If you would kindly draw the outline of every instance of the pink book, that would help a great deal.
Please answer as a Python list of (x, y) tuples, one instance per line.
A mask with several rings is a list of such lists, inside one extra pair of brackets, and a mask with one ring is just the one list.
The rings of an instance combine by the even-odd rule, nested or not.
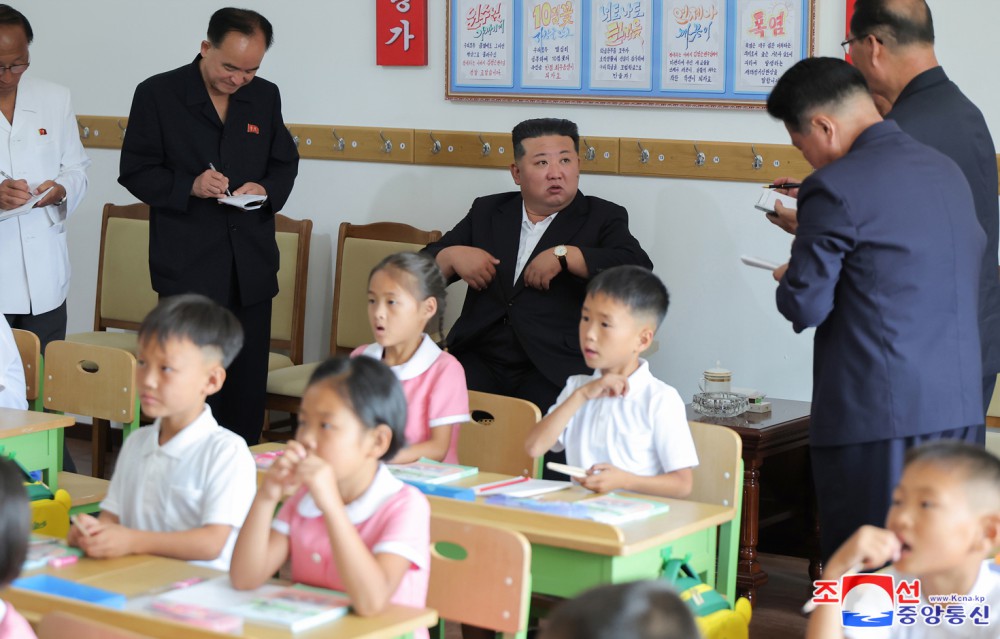
[(218, 632), (229, 633), (241, 633), (243, 628), (243, 619), (238, 616), (192, 604), (180, 603), (162, 600), (154, 600), (150, 605), (150, 612), (156, 616), (170, 620)]

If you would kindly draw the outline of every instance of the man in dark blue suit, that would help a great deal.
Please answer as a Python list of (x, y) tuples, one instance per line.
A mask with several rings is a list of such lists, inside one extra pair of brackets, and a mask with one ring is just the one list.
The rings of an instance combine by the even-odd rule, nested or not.
[[(984, 415), (990, 402), (1000, 367), (1000, 276), (998, 272), (998, 237), (1000, 229), (1000, 205), (994, 143), (982, 113), (947, 76), (938, 63), (934, 49), (934, 28), (930, 10), (924, 0), (857, 0), (851, 22), (851, 32), (847, 41), (854, 64), (865, 77), (873, 94), (881, 96), (892, 106), (885, 118), (896, 121), (901, 129), (919, 141), (944, 153), (958, 164), (970, 185), (978, 219), (987, 237), (979, 283), (979, 320), (983, 370)], [(985, 432), (982, 428), (976, 437), (981, 443), (985, 442)]]
[(986, 238), (975, 217), (971, 191), (959, 167), (943, 154), (914, 140), (891, 121), (882, 121), (860, 72), (842, 60), (814, 57), (797, 63), (779, 80), (768, 100), (768, 113), (784, 122), (792, 141), (816, 170), (798, 191), (798, 225), (789, 263), (775, 270), (777, 307), (798, 332), (815, 326), (813, 397), (810, 434), (811, 456), (819, 506), (822, 551), (825, 559), (860, 525), (883, 523), (907, 448), (932, 438), (974, 439), (976, 429), (983, 423), (980, 350), (977, 316), (979, 275)]
[(555, 400), (570, 375), (589, 373), (579, 346), (578, 328), (587, 280), (612, 265), (633, 264), (652, 269), (652, 262), (629, 230), (627, 210), (616, 204), (579, 192), (579, 136), (575, 123), (559, 119), (535, 119), (519, 123), (512, 132), (515, 160), (510, 172), (520, 191), (477, 197), (466, 217), (440, 239), (424, 249), (434, 255), (448, 281), (464, 280), (470, 285), (461, 315), (448, 336), (449, 351), (464, 365), (469, 389), (519, 397), (534, 402), (544, 414)]

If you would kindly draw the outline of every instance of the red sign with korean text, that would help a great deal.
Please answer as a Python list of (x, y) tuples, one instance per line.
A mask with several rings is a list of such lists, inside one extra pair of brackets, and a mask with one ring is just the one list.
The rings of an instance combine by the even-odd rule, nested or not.
[(376, 18), (377, 64), (383, 66), (427, 66), (427, 0), (376, 0)]
[[(845, 39), (850, 37), (850, 25), (853, 14), (854, 8), (855, 0), (846, 0), (846, 18)], [(849, 62), (851, 62), (851, 56), (849, 54), (845, 54), (845, 59)]]

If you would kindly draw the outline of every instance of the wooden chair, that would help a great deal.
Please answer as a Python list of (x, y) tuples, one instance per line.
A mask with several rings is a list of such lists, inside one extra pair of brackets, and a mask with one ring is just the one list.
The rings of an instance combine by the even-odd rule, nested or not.
[(469, 390), (469, 404), (472, 421), (462, 426), (459, 440), (458, 455), (460, 463), (477, 467), (483, 472), (491, 472), (513, 475), (540, 476), (541, 458), (534, 459), (525, 451), (525, 442), (529, 431), (541, 418), (540, 410), (531, 402), (521, 399)]
[(735, 603), (737, 562), (739, 554), (739, 537), (742, 506), (743, 474), (742, 441), (736, 432), (723, 426), (694, 422), (689, 422), (692, 435), (700, 464), (693, 469), (693, 489), (687, 500), (733, 507), (736, 511), (733, 520), (719, 527), (716, 569), (716, 589), (725, 596), (730, 603)]
[(431, 515), (431, 570), (426, 605), (437, 610), (441, 618), (489, 629), (508, 637), (526, 637), (531, 586), (531, 546), (522, 533), (456, 519)]
[(64, 341), (52, 341), (47, 347), (45, 355), (46, 367), (43, 404), (46, 409), (93, 417), (92, 462), (92, 475), (102, 479), (104, 472), (107, 430), (110, 420), (124, 423), (123, 436), (126, 437), (139, 427), (138, 395), (135, 388), (136, 362), (134, 356), (123, 349)]
[(49, 612), (43, 616), (36, 628), (37, 639), (66, 639), (71, 637), (75, 639), (145, 639), (151, 636), (134, 632), (98, 621), (84, 617), (64, 612)]
[(277, 213), (275, 217), (276, 235), (280, 258), (278, 276), (279, 291), (272, 303), (270, 352), (268, 371), (303, 364), (305, 307), (311, 237), (313, 223), (310, 219), (296, 220)]
[(26, 392), (26, 398), (31, 409), (38, 411), (42, 410), (40, 399), (42, 360), (39, 338), (32, 332), (19, 329), (11, 329), (20, 357), (25, 378)]
[[(345, 222), (340, 225), (337, 250), (330, 346), (330, 355), (347, 355), (358, 346), (371, 342), (372, 337), (367, 314), (367, 276), (371, 269), (386, 256), (399, 252), (420, 250), (427, 244), (440, 238), (440, 231), (426, 231), (401, 223), (383, 222), (364, 225), (353, 225)], [(311, 364), (290, 367), (268, 372), (266, 409), (296, 413), (308, 379), (318, 364)]]

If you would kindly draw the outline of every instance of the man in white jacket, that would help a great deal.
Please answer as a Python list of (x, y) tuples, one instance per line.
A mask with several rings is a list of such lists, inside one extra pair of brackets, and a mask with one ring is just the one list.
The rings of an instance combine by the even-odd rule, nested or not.
[[(77, 123), (67, 88), (26, 76), (30, 61), (28, 48), (34, 35), (28, 20), (14, 8), (0, 3), (0, 173), (0, 309), (12, 327), (28, 330), (38, 334), (43, 350), (50, 341), (64, 338), (66, 330), (66, 299), (69, 286), (70, 269), (64, 223), (84, 197), (88, 185), (85, 170), (90, 163), (80, 142)], [(34, 196), (47, 191), (45, 195), (23, 214), (6, 217)]]

